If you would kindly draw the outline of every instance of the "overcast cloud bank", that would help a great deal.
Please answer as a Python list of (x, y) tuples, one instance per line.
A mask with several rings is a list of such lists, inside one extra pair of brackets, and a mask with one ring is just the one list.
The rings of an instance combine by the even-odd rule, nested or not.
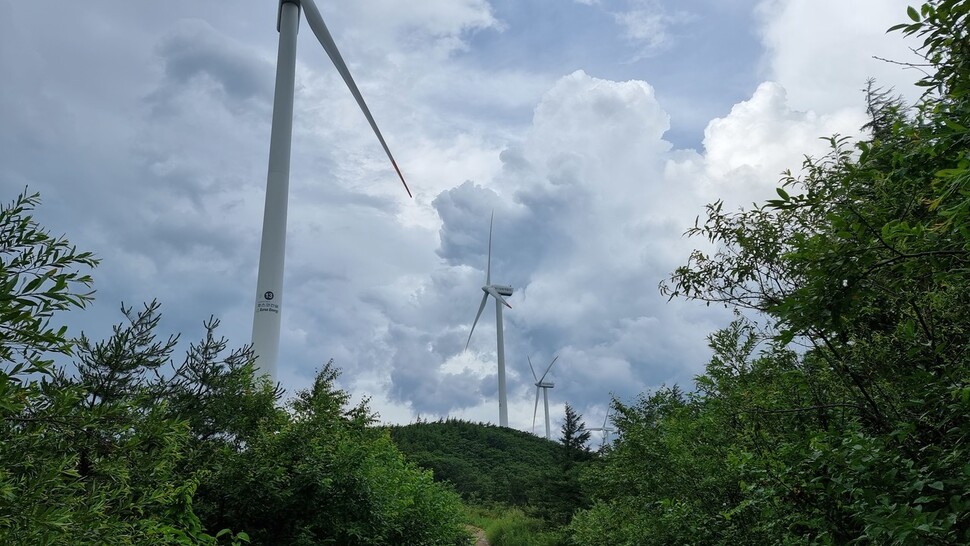
[[(662, 298), (655, 287), (700, 243), (681, 237), (706, 204), (720, 198), (735, 207), (771, 195), (781, 172), (826, 149), (822, 135), (858, 136), (865, 119), (862, 90), (869, 75), (908, 94), (910, 75), (871, 56), (908, 59), (905, 44), (883, 30), (904, 17), (905, 2), (776, 0), (738, 3), (757, 25), (747, 30), (763, 44), (757, 55), (739, 46), (734, 62), (759, 68), (718, 92), (700, 74), (721, 71), (722, 60), (700, 56), (691, 67), (699, 79), (671, 83), (660, 69), (666, 56), (689, 55), (691, 29), (713, 27), (709, 2), (579, 1), (546, 13), (567, 27), (583, 16), (605, 30), (585, 53), (564, 57), (576, 47), (567, 37), (541, 33), (539, 45), (506, 57), (499, 43), (525, 44), (534, 20), (519, 18), (526, 5), (476, 0), (422, 2), (414, 6), (384, 0), (320, 6), (417, 197), (408, 201), (350, 97), (305, 28), (300, 37), (280, 380), (289, 391), (306, 386), (316, 369), (332, 357), (344, 371), (343, 384), (392, 422), (447, 416), (494, 422), (497, 418), (494, 313), (483, 314), (468, 352), (462, 351), (481, 296), (490, 215), (494, 210), (492, 280), (516, 287), (505, 320), (511, 426), (529, 430), (534, 393), (526, 356), (541, 364), (560, 354), (549, 402), (558, 419), (567, 400), (592, 422), (602, 418), (610, 394), (626, 399), (665, 383), (688, 384), (707, 362), (706, 335), (730, 320), (727, 311)], [(119, 318), (117, 305), (159, 298), (167, 315), (162, 326), (194, 338), (210, 313), (223, 319), (224, 333), (240, 345), (249, 339), (267, 152), (276, 38), (265, 3), (243, 2), (221, 10), (187, 1), (140, 9), (121, 3), (65, 8), (55, 15), (33, 5), (0, 0), (0, 112), (0, 182), (8, 199), (26, 185), (44, 195), (41, 220), (104, 259), (97, 273), (98, 304), (72, 318), (73, 331), (102, 337)], [(743, 96), (727, 92), (746, 81)]]

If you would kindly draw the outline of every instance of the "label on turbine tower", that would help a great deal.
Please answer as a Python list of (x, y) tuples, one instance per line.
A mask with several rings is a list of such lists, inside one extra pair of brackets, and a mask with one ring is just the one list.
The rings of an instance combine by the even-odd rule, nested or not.
[(266, 291), (262, 296), (263, 300), (257, 302), (256, 308), (256, 312), (267, 312), (280, 313), (280, 305), (271, 301), (275, 299), (275, 294), (271, 291)]

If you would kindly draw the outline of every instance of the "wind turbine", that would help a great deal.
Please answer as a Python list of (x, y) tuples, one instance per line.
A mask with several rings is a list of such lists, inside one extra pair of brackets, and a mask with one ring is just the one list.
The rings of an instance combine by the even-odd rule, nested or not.
[(410, 191), (383, 137), (335, 44), (324, 21), (313, 0), (280, 0), (278, 14), (279, 45), (267, 180), (252, 339), (254, 353), (257, 357), (258, 374), (267, 374), (275, 383), (277, 372), (283, 292), (282, 286), (284, 265), (286, 224), (294, 93), (297, 36), (302, 8), (309, 26), (337, 69), (375, 133), (409, 195)]
[(508, 418), (506, 390), (503, 323), (502, 306), (511, 307), (504, 298), (512, 295), (513, 291), (511, 286), (491, 284), (490, 267), (492, 228), (494, 213), (491, 214), (490, 222), (486, 276), (485, 286), (482, 287), (484, 294), (478, 311), (466, 342), (465, 351), (467, 349), (475, 327), (486, 305), (489, 294), (495, 299), (496, 317), (498, 375), (499, 413), (500, 426), (508, 428)]
[(554, 383), (543, 381), (553, 365), (558, 360), (558, 354), (551, 362), (541, 377), (537, 376), (534, 368), (531, 362), (531, 357), (527, 357), (533, 376), (535, 380), (536, 392), (533, 421), (533, 434), (534, 432), (540, 390), (542, 390), (545, 413), (545, 439), (551, 439), (550, 426), (550, 420), (548, 398), (548, 390), (554, 387)]
[(612, 409), (612, 407), (608, 407), (604, 421), (602, 427), (590, 428), (586, 430), (593, 431), (603, 431), (603, 440), (601, 448), (605, 446), (609, 441), (610, 434), (616, 430), (607, 426), (608, 421), (610, 412)]

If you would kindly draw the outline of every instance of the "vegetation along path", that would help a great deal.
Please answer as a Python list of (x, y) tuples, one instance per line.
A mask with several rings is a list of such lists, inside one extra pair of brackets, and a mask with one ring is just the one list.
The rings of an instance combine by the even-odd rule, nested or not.
[(485, 536), (485, 532), (483, 529), (470, 525), (466, 525), (466, 529), (470, 532), (475, 536), (475, 541), (474, 546), (490, 546)]

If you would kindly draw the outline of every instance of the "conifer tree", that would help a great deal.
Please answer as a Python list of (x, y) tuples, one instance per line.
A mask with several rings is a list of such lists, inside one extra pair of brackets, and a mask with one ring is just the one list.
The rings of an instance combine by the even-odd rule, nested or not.
[(582, 460), (587, 459), (589, 455), (589, 450), (587, 443), (591, 434), (586, 428), (585, 424), (582, 420), (582, 415), (579, 414), (567, 403), (565, 407), (565, 421), (561, 429), (562, 434), (560, 441), (564, 448), (564, 463), (567, 467), (576, 462)]

